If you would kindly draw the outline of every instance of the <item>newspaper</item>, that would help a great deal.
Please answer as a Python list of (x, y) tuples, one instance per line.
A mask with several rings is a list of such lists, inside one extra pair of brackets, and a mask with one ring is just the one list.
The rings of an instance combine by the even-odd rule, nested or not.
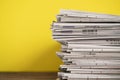
[(53, 22), (51, 26), (52, 34), (53, 39), (57, 41), (61, 44), (61, 50), (60, 52), (56, 52), (56, 55), (62, 60), (64, 64), (60, 65), (58, 75), (58, 79), (61, 80), (120, 80), (120, 16), (118, 15), (105, 14), (101, 14), (97, 13), (80, 11), (70, 10), (62, 10), (59, 12), (61, 13), (56, 16), (57, 20), (56, 22)]

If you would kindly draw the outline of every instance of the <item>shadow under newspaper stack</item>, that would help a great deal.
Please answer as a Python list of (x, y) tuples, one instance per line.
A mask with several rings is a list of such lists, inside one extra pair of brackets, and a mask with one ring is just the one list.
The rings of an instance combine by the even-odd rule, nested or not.
[(61, 43), (62, 49), (61, 47), (61, 52), (57, 52), (57, 55), (61, 58), (64, 63), (63, 65), (60, 65), (60, 72), (58, 72), (58, 78), (61, 80), (120, 80), (120, 16), (115, 15), (103, 14), (94, 13), (90, 12), (86, 12), (69, 10), (62, 10), (61, 9), (60, 14), (57, 15), (57, 21), (55, 22), (53, 22), (51, 30), (52, 30), (52, 34), (53, 38), (54, 39), (60, 43)]

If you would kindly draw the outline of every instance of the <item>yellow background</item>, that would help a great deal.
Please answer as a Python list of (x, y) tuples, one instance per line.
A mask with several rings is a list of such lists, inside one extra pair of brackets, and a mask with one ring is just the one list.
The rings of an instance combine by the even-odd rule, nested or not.
[(55, 18), (56, 14), (58, 14), (60, 9), (71, 9), (87, 11), (103, 13), (115, 14), (120, 15), (120, 0), (0, 0), (0, 71), (48, 71), (57, 71), (60, 64), (62, 63), (60, 59), (56, 56), (55, 51), (58, 51), (60, 47), (59, 43), (58, 43), (52, 39), (51, 35), (50, 26), (52, 22)]

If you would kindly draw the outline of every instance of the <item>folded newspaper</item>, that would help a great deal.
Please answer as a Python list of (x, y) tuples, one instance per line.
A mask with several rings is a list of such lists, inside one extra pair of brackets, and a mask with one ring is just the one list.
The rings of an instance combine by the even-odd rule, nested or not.
[(64, 63), (65, 64), (60, 65), (58, 75), (58, 79), (61, 80), (120, 80), (120, 16), (116, 15), (104, 14), (95, 13), (91, 12), (87, 12), (70, 10), (62, 10), (61, 9), (60, 14), (57, 15), (57, 21), (53, 23), (51, 28), (52, 32), (53, 39), (54, 39), (60, 43), (61, 43), (61, 51), (56, 53), (59, 57)]

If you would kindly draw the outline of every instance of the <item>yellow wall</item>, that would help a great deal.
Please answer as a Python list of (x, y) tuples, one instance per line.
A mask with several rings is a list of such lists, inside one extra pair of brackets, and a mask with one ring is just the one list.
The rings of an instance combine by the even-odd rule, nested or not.
[(77, 10), (90, 11), (104, 13), (116, 14), (120, 15), (120, 0), (0, 0), (0, 71), (56, 71), (58, 70), (58, 66), (62, 63), (59, 58), (55, 55), (55, 51), (59, 50), (60, 46), (57, 42), (53, 40), (51, 36), (50, 25), (55, 18), (55, 15), (58, 14), (60, 9), (73, 9)]

